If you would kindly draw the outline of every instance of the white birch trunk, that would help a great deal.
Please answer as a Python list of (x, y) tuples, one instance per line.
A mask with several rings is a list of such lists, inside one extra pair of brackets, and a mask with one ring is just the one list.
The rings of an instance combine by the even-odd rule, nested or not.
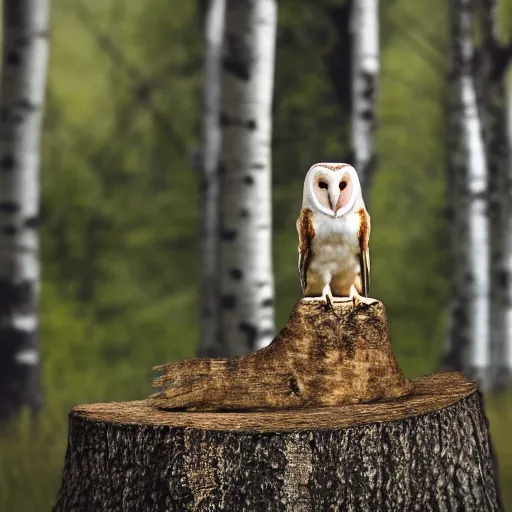
[[(467, 275), (468, 271), (468, 213), (467, 160), (462, 128), (460, 84), (460, 60), (454, 55), (452, 59), (452, 68), (449, 74), (448, 93), (446, 112), (446, 139), (447, 143), (446, 166), (446, 210), (450, 244), (450, 267), (449, 271), (451, 286), (448, 307), (448, 318), (446, 334), (446, 342), (441, 363), (441, 371), (463, 371), (471, 345), (469, 324), (468, 289)], [(457, 27), (452, 27), (453, 49), (456, 55), (458, 42), (457, 35)]]
[[(507, 124), (508, 140), (509, 160), (507, 188), (508, 198), (506, 205), (506, 228), (504, 236), (506, 237), (506, 254), (505, 259), (508, 278), (512, 279), (512, 72), (509, 71), (506, 89), (506, 106)], [(503, 380), (507, 380), (512, 378), (512, 287), (509, 281), (508, 292), (508, 301), (506, 319), (506, 333), (503, 358), (502, 362), (504, 371)]]
[(499, 61), (497, 50), (499, 46), (497, 6), (497, 0), (481, 0), (479, 9), (482, 38), (479, 67), (475, 74), (478, 93), (478, 102), (483, 129), (487, 164), (488, 181), (487, 194), (487, 211), (489, 227), (490, 283), (490, 312), (489, 367), (484, 380), (488, 388), (499, 388), (503, 375), (503, 359), (504, 359), (509, 288), (508, 272), (505, 258), (506, 248), (506, 212), (508, 200), (507, 177), (509, 165), (508, 158), (505, 111), (506, 95), (504, 79), (493, 71)]
[(222, 45), (224, 33), (225, 7), (225, 0), (209, 0), (205, 19), (204, 84), (204, 106), (201, 181), (201, 223), (200, 230), (202, 271), (201, 302), (201, 333), (197, 355), (205, 357), (219, 357), (223, 355), (222, 346), (218, 346), (219, 312), (219, 291), (218, 266), (219, 258), (218, 235), (219, 205), (219, 184), (218, 169), (221, 137), (220, 126)]
[(237, 355), (266, 346), (273, 338), (275, 330), (274, 319), (274, 283), (272, 266), (271, 165), (271, 111), (273, 87), (277, 9), (275, 0), (227, 0), (225, 38), (222, 74), (222, 111), (221, 116), (222, 142), (220, 176), (221, 180), (221, 221), (220, 234), (221, 256), (220, 266), (221, 288), (221, 338), (229, 355)]
[(378, 0), (353, 0), (353, 9), (351, 23), (351, 29), (353, 41), (352, 98), (352, 144), (354, 159), (354, 166), (358, 172), (364, 193), (369, 190), (375, 163), (374, 144), (374, 130), (376, 118), (377, 86), (379, 70), (379, 31)]
[(35, 412), (40, 408), (42, 400), (39, 379), (38, 322), (37, 308), (40, 283), (38, 230), (40, 175), (40, 146), (41, 124), (46, 84), (48, 57), (48, 0), (4, 0), (3, 27), (3, 57), (0, 105), (0, 359), (2, 367), (0, 374), (0, 418), (5, 418), (17, 413), (25, 403)]
[(471, 65), (473, 57), (473, 40), (471, 18), (471, 0), (458, 0), (458, 4), (461, 28), (461, 50), (463, 62), (460, 79), (463, 125), (467, 155), (469, 202), (469, 241), (468, 245), (469, 257), (470, 292), (471, 350), (469, 355), (468, 370), (479, 380), (484, 379), (489, 365), (489, 315), (490, 311), (489, 298), (489, 228), (486, 207), (486, 199), (488, 180), (486, 158), (481, 125), (478, 111), (475, 87), (471, 71)]

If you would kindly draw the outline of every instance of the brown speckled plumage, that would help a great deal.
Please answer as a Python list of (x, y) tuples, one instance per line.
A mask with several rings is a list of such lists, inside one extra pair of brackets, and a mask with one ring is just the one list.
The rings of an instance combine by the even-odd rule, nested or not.
[(366, 209), (362, 209), (356, 212), (359, 216), (359, 231), (358, 235), (361, 251), (365, 251), (369, 249), (369, 239), (370, 235), (371, 225), (370, 217)]
[(311, 242), (315, 234), (313, 223), (313, 213), (310, 209), (306, 208), (301, 210), (299, 217), (298, 217), (296, 225), (299, 237), (299, 273), (303, 291), (307, 289), (307, 271), (312, 255)]
[(350, 165), (348, 164), (343, 163), (335, 165), (330, 165), (323, 163), (322, 166), (330, 170), (335, 171), (346, 167)]

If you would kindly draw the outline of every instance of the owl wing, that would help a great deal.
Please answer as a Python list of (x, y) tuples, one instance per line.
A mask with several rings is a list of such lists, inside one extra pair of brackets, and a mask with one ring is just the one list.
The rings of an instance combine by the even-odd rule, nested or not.
[(368, 298), (370, 286), (370, 265), (369, 242), (370, 230), (371, 228), (370, 217), (366, 209), (361, 209), (359, 212), (359, 232), (358, 234), (360, 250), (360, 271), (362, 287), (362, 295)]
[(299, 254), (299, 260), (298, 264), (301, 286), (304, 294), (306, 292), (307, 286), (307, 272), (312, 256), (311, 242), (315, 234), (313, 223), (313, 211), (307, 208), (306, 209), (302, 209), (296, 223), (299, 239), (299, 244), (298, 248)]

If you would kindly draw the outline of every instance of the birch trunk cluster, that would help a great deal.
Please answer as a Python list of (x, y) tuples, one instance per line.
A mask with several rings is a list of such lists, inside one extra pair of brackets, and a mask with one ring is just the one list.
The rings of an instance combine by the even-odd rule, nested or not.
[[(272, 105), (277, 9), (275, 0), (224, 1), (212, 0), (207, 21), (207, 45), (213, 60), (207, 63), (207, 104), (204, 140), (205, 201), (203, 217), (203, 323), (199, 354), (214, 356), (243, 354), (268, 345), (272, 340), (275, 332), (274, 315), (274, 285), (272, 264), (271, 157), (271, 109)], [(219, 40), (223, 41), (221, 59), (217, 53)], [(215, 104), (220, 99), (220, 111)], [(226, 19), (221, 21), (223, 10)]]
[[(506, 126), (504, 74), (509, 57), (499, 42), (496, 16), (497, 0), (482, 0), (478, 3), (467, 0), (452, 0), (450, 5), (452, 49), (452, 62), (449, 79), (447, 184), (452, 258), (452, 285), (448, 347), (444, 360), (444, 368), (460, 370), (489, 389), (499, 387), (505, 383), (510, 372), (507, 363), (509, 337), (507, 331), (510, 303), (510, 277), (507, 254), (511, 246), (507, 226), (510, 222), (510, 165)], [(480, 47), (475, 48), (474, 14), (478, 14), (478, 20), (482, 35)]]
[(354, 164), (359, 176), (365, 198), (370, 189), (375, 165), (374, 133), (376, 118), (378, 74), (380, 65), (379, 52), (379, 0), (352, 0), (352, 17), (351, 21), (352, 45), (352, 145)]
[(38, 231), (40, 180), (40, 137), (48, 58), (48, 22), (49, 8), (47, 0), (5, 0), (3, 15), (3, 58), (0, 97), (0, 419), (5, 419), (17, 413), (26, 404), (35, 412), (40, 408), (42, 399), (39, 377), (38, 322), (37, 308), (40, 284)]

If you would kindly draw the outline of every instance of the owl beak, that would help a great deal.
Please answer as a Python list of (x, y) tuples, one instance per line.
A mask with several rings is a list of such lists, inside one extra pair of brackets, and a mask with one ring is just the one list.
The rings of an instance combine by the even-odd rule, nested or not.
[(339, 195), (340, 195), (339, 191), (335, 191), (334, 193), (329, 192), (329, 201), (331, 208), (333, 212), (333, 216), (335, 216), (339, 208), (338, 206), (339, 200)]

